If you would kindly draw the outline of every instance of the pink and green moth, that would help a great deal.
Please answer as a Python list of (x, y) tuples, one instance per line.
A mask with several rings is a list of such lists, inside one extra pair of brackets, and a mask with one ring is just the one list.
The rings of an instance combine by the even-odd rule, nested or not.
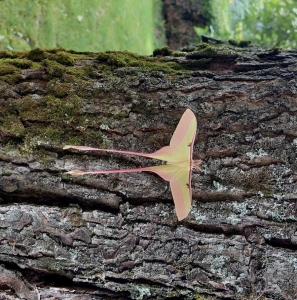
[(166, 164), (141, 168), (98, 171), (89, 171), (73, 170), (67, 173), (75, 175), (96, 174), (122, 173), (124, 172), (141, 172), (145, 171), (155, 173), (165, 180), (170, 182), (170, 185), (178, 220), (181, 220), (187, 217), (191, 208), (192, 194), (191, 184), (192, 170), (194, 168), (198, 168), (202, 160), (193, 160), (192, 156), (194, 143), (196, 134), (197, 122), (194, 113), (189, 109), (187, 109), (181, 118), (176, 128), (170, 141), (170, 145), (162, 148), (153, 153), (143, 153), (106, 149), (94, 148), (86, 146), (77, 146), (67, 145), (62, 149), (67, 149), (71, 148), (86, 151), (102, 151), (119, 153), (147, 157), (166, 161)]

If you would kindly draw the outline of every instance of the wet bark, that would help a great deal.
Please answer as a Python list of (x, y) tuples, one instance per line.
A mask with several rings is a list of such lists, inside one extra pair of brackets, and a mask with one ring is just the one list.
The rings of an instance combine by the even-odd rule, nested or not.
[[(209, 299), (256, 299), (296, 299), (297, 288), (297, 215), (296, 211), (297, 189), (297, 120), (296, 51), (287, 52), (269, 51), (251, 46), (245, 49), (223, 46), (205, 49), (205, 45), (187, 53), (155, 58), (145, 58), (125, 53), (71, 53), (61, 50), (20, 53), (1, 52), (0, 85), (0, 280), (0, 299)], [(150, 152), (168, 144), (179, 119), (186, 108), (191, 108), (197, 117), (198, 129), (193, 158), (203, 160), (202, 171), (194, 170), (192, 183), (193, 189), (192, 211), (185, 220), (178, 223), (167, 182), (152, 174), (146, 173), (119, 174), (95, 176), (70, 176), (65, 171), (76, 169), (94, 170), (137, 167), (152, 164), (149, 159), (106, 153), (84, 153), (72, 150), (62, 151), (64, 144), (88, 145), (103, 148)]]

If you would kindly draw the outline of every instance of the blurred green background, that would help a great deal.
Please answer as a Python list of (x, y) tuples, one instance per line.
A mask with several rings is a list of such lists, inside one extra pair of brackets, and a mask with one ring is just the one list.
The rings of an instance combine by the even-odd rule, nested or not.
[(159, 24), (163, 25), (161, 13), (162, 5), (160, 0), (38, 0), (0, 0), (0, 48), (8, 50), (28, 50), (34, 48), (55, 48), (59, 47), (81, 51), (127, 50), (141, 54), (151, 54), (154, 48), (165, 43), (164, 35), (158, 38), (156, 34)]
[[(0, 50), (29, 50), (33, 48), (61, 48), (94, 52), (109, 50), (126, 50), (145, 55), (151, 55), (154, 49), (167, 44), (162, 8), (164, 0), (0, 0)], [(184, 1), (185, 5), (196, 5), (199, 9), (199, 15), (203, 20), (204, 27), (193, 26), (197, 34), (188, 39), (188, 43), (195, 43), (200, 41), (199, 35), (203, 34), (220, 39), (250, 40), (255, 44), (270, 47), (275, 46), (289, 48), (297, 48), (297, 0), (187, 0), (177, 1), (180, 5)]]
[(203, 28), (195, 27), (197, 34), (204, 34), (221, 39), (250, 40), (252, 43), (267, 47), (283, 47), (287, 49), (297, 48), (297, 0), (205, 0), (202, 4), (202, 15), (208, 15), (208, 24)]

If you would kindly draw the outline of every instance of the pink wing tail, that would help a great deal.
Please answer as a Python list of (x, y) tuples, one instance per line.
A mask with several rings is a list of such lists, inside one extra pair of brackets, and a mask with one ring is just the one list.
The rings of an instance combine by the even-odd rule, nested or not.
[[(136, 152), (117, 150), (106, 149), (87, 147), (89, 146), (81, 146), (67, 145), (62, 148), (64, 149), (71, 149), (69, 148), (85, 151), (101, 151), (119, 153), (133, 155), (145, 157), (156, 158), (154, 154), (156, 153), (146, 153)], [(157, 152), (161, 150), (161, 149), (157, 151)]]
[[(73, 170), (67, 172), (68, 174), (77, 175), (98, 174), (105, 174), (118, 173), (137, 172), (151, 172), (155, 173), (165, 180), (168, 181), (170, 180), (171, 176), (166, 171), (166, 166), (168, 165), (160, 165), (158, 166), (147, 167), (141, 168), (124, 169), (116, 170), (91, 171)], [(162, 169), (164, 169), (165, 167), (165, 170)]]

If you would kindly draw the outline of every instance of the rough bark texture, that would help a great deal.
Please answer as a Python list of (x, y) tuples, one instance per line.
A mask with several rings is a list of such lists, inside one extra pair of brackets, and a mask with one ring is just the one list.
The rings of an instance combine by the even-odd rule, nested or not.
[(163, 0), (163, 14), (165, 21), (167, 43), (171, 48), (176, 50), (191, 43), (197, 42), (198, 38), (197, 34), (194, 29), (194, 26), (201, 27), (206, 27), (208, 19), (206, 18), (210, 16), (203, 15), (202, 10), (202, 1), (198, 0)]
[[(297, 186), (297, 118), (296, 51), (286, 52), (268, 51), (250, 46), (244, 50), (225, 45), (216, 48), (203, 44), (184, 53), (160, 51), (154, 54), (170, 52), (171, 56), (152, 58), (140, 57), (127, 53), (115, 52), (94, 54), (67, 52), (60, 49), (46, 52), (39, 50), (23, 53), (0, 52), (0, 199), (0, 299), (275, 299), (297, 299), (297, 216), (296, 212)], [(148, 173), (115, 174), (108, 176), (69, 176), (64, 171), (75, 169), (93, 170), (136, 167), (152, 163), (149, 159), (104, 153), (84, 153), (61, 149), (66, 144), (87, 145), (105, 148), (150, 152), (168, 144), (177, 122), (187, 107), (192, 109), (197, 116), (198, 130), (194, 152), (195, 159), (203, 159), (202, 171), (193, 171), (193, 207), (188, 217), (182, 222), (177, 221), (168, 184), (158, 177)]]

